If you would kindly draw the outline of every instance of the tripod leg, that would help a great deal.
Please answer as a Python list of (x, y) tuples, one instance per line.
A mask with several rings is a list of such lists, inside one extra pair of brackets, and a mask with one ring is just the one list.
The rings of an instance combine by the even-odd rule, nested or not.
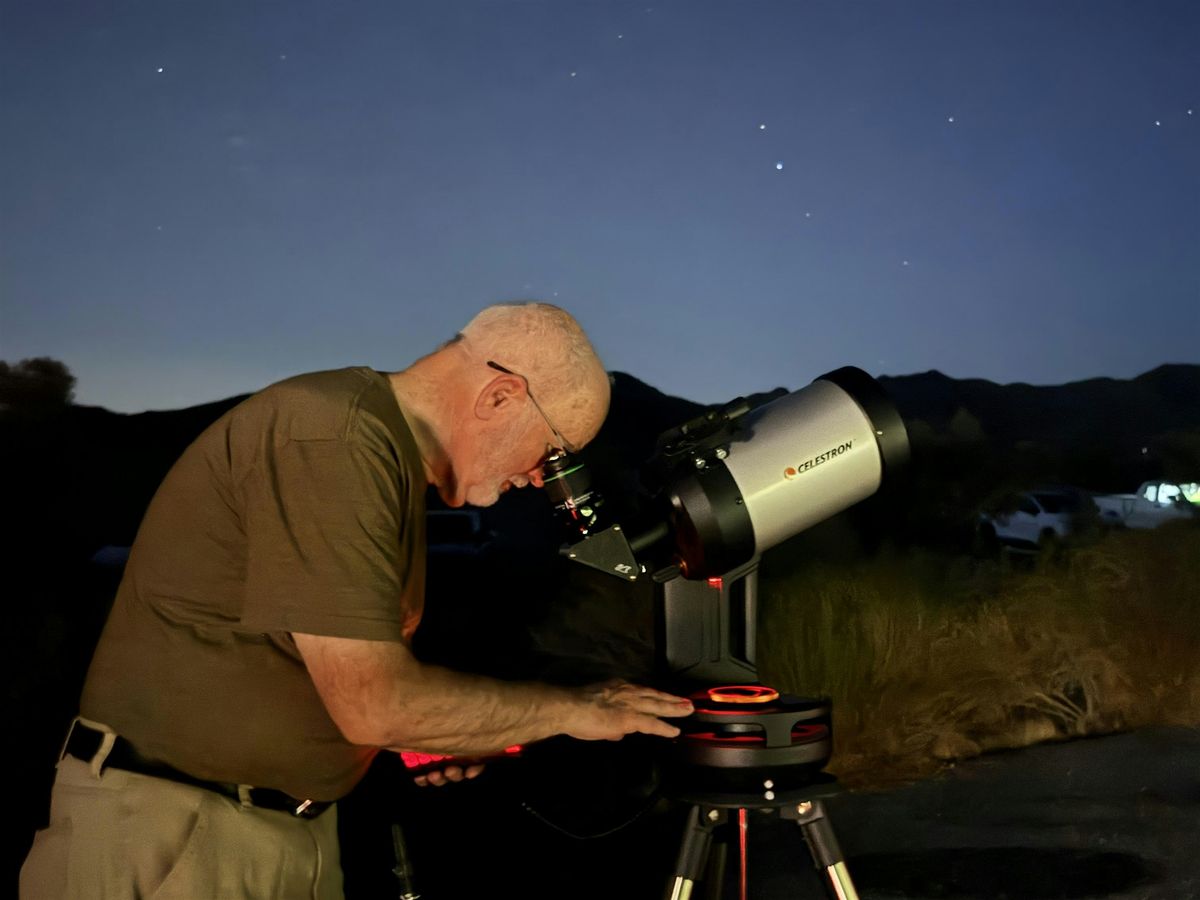
[(689, 900), (695, 884), (700, 878), (705, 868), (714, 828), (724, 820), (724, 814), (722, 810), (711, 808), (703, 809), (697, 805), (690, 808), (676, 867), (676, 874), (668, 896), (670, 900)]
[(392, 870), (399, 882), (399, 900), (417, 900), (420, 896), (414, 887), (412, 867), (403, 833), (399, 823), (393, 822), (391, 827), (396, 864), (395, 868)]
[(702, 895), (703, 900), (721, 900), (724, 892), (725, 878), (729, 848), (727, 841), (722, 840), (715, 835), (710, 849), (709, 858), (705, 871)]
[(825, 871), (831, 889), (837, 900), (860, 900), (847, 870), (841, 850), (820, 800), (802, 802), (795, 807), (783, 811), (783, 817), (794, 819), (799, 824), (816, 866)]

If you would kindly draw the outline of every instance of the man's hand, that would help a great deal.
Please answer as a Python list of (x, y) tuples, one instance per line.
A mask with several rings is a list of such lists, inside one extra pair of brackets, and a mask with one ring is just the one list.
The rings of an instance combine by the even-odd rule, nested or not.
[(577, 692), (579, 703), (568, 720), (563, 723), (563, 732), (575, 738), (586, 740), (618, 740), (627, 734), (635, 732), (671, 738), (679, 735), (680, 729), (663, 721), (659, 717), (682, 717), (692, 713), (693, 708), (690, 700), (650, 688), (618, 680), (615, 680), (581, 689)]
[(430, 785), (439, 787), (451, 782), (459, 782), (477, 777), (486, 767), (482, 764), (474, 764), (464, 768), (458, 765), (448, 765), (444, 768), (431, 770), (414, 777), (414, 784), (423, 787)]

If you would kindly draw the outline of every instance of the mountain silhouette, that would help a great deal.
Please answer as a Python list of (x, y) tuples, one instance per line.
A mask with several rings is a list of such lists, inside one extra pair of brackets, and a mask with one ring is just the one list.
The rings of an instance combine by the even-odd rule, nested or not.
[[(1016, 465), (1017, 472), (1033, 480), (1092, 481), (1080, 486), (1103, 490), (1132, 490), (1143, 477), (1186, 477), (1189, 465), (1200, 470), (1200, 365), (1164, 365), (1130, 380), (1099, 378), (1056, 386), (1002, 385), (979, 379), (953, 379), (937, 371), (879, 379), (909, 426), (918, 470), (923, 456), (932, 461), (957, 448), (1011, 462), (1012, 453), (1041, 454), (1031, 471), (1027, 459)], [(174, 461), (200, 432), (247, 395), (243, 395), (178, 410), (123, 414), (97, 407), (69, 405), (53, 414), (30, 418), (0, 406), (0, 458), (11, 521), (22, 522), (16, 542), (27, 547), (50, 539), (60, 553), (89, 555), (105, 544), (129, 545), (156, 487)], [(658, 435), (712, 408), (662, 392), (626, 372), (614, 372), (610, 415), (594, 442), (583, 452), (597, 483), (605, 485), (617, 506), (634, 489), (639, 467), (653, 453)], [(1082, 460), (1091, 477), (1073, 478), (1069, 466)], [(753, 405), (772, 397), (771, 392), (748, 397)], [(526, 508), (538, 502), (521, 499), (508, 505)], [(500, 522), (509, 517), (504, 507), (496, 512)]]
[(1011, 446), (1023, 441), (1034, 441), (1064, 450), (1080, 443), (1100, 439), (1116, 453), (1144, 446), (1157, 435), (1200, 427), (1200, 365), (1164, 365), (1130, 380), (1098, 378), (1054, 386), (1036, 386), (1020, 383), (1001, 385), (978, 379), (956, 380), (936, 371), (880, 379), (906, 421), (922, 420), (938, 431), (946, 431), (955, 415), (964, 410), (977, 420), (985, 438)]

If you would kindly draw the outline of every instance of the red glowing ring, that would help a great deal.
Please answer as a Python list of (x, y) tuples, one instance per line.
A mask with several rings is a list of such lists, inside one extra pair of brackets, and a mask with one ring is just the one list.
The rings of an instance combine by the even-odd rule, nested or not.
[(715, 702), (728, 703), (767, 703), (779, 699), (779, 692), (772, 688), (760, 685), (728, 685), (708, 689), (707, 692), (710, 699)]

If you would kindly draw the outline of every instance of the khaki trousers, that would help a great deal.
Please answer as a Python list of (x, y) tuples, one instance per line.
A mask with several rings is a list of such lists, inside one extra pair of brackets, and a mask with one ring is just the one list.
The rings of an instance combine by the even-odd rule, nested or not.
[(335, 806), (314, 819), (300, 819), (285, 812), (255, 808), (202, 788), (112, 768), (98, 772), (100, 765), (65, 756), (59, 762), (52, 794), (49, 827), (38, 832), (20, 875), (20, 900), (101, 900), (168, 898), (172, 900), (222, 900), (226, 898), (343, 900)]

